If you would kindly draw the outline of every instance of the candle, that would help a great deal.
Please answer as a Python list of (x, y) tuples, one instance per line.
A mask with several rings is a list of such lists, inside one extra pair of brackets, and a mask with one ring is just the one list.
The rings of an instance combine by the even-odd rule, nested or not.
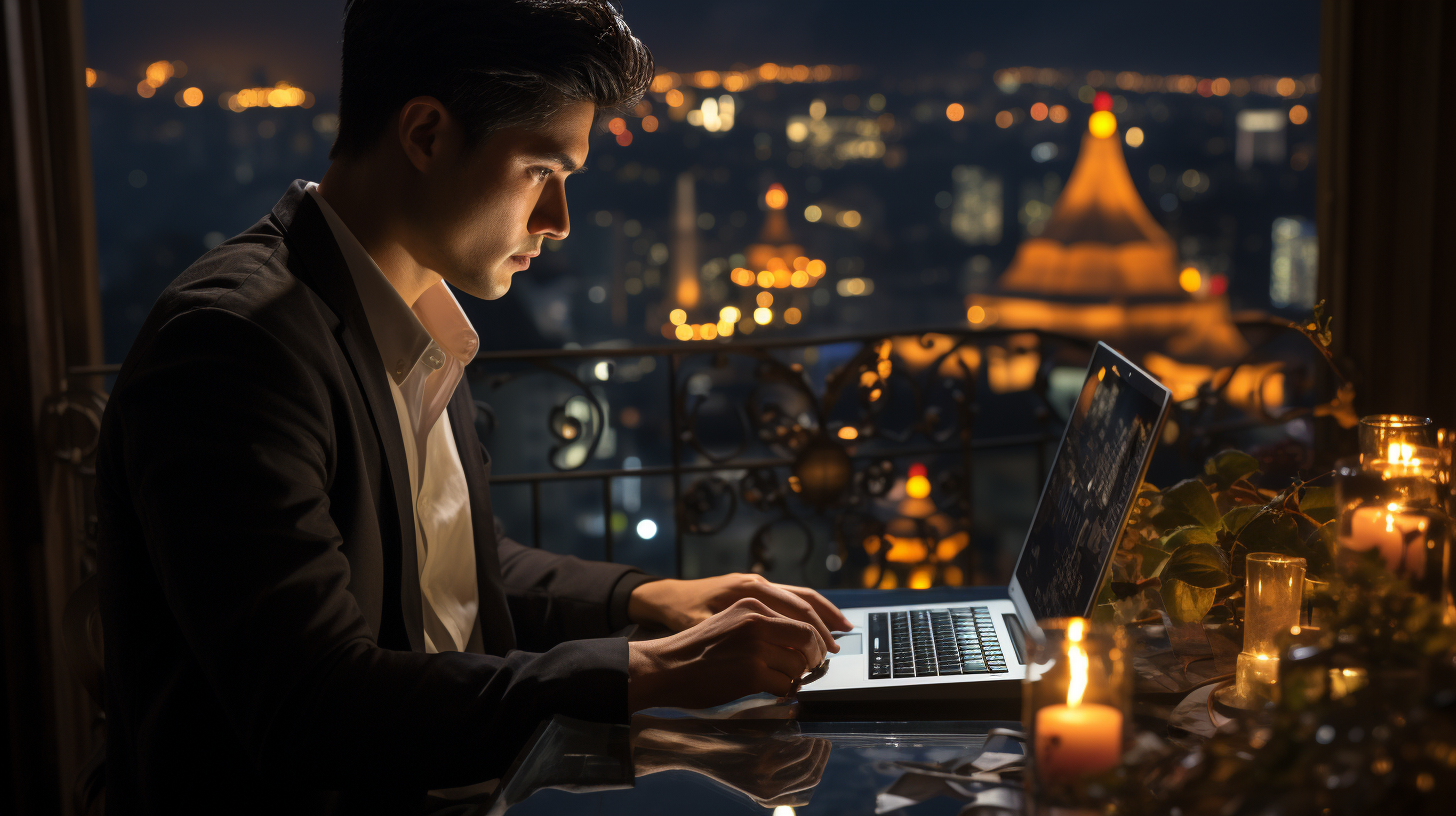
[(1236, 661), (1235, 692), (1242, 705), (1252, 708), (1278, 699), (1279, 636), (1298, 627), (1304, 585), (1305, 559), (1270, 553), (1250, 553), (1246, 558), (1245, 619), (1243, 648)]
[(1367, 506), (1355, 508), (1351, 513), (1348, 533), (1343, 537), (1342, 546), (1355, 551), (1378, 551), (1391, 571), (1399, 575), (1416, 578), (1423, 576), (1426, 555), (1428, 519), (1424, 515), (1401, 513), (1399, 504), (1391, 503), (1384, 508)]
[(1036, 712), (1033, 729), (1037, 766), (1042, 777), (1051, 780), (1069, 780), (1081, 775), (1108, 770), (1118, 764), (1121, 755), (1123, 719), (1121, 711), (1109, 705), (1083, 702), (1088, 680), (1089, 659), (1083, 641), (1085, 622), (1080, 618), (1073, 618), (1067, 628), (1069, 681), (1066, 704), (1044, 706)]
[(1046, 779), (1066, 780), (1085, 774), (1108, 770), (1118, 764), (1121, 750), (1123, 717), (1121, 712), (1111, 706), (1084, 702), (1076, 706), (1059, 704), (1046, 706), (1037, 711), (1035, 719), (1035, 751), (1039, 770)]

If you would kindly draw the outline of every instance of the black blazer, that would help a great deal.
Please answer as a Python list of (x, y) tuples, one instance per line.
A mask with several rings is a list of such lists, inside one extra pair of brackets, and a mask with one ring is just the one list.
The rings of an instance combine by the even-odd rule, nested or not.
[(102, 615), (105, 637), (108, 813), (195, 811), (313, 813), (401, 809), (428, 789), (463, 785), (498, 776), (542, 717), (557, 712), (591, 720), (626, 718), (627, 645), (608, 634), (626, 625), (626, 596), (648, 577), (625, 566), (586, 562), (525, 547), (499, 535), (488, 496), (489, 459), (473, 428), (474, 404), (463, 380), (447, 408), (471, 496), (484, 654), (424, 654), (415, 537), (403, 439), (384, 370), (347, 265), (317, 204), (296, 181), (267, 217), (199, 259), (161, 294), (125, 361), (104, 415), (97, 463)]

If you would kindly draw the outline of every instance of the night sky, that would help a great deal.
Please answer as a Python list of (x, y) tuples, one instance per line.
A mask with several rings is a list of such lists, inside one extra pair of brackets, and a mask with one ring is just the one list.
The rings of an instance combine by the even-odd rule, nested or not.
[[(1063, 1), (902, 3), (851, 0), (735, 0), (731, 2), (685, 2), (681, 0), (623, 0), (624, 14), (637, 35), (652, 49), (661, 68), (679, 70), (724, 69), (736, 62), (756, 64), (763, 62), (858, 64), (886, 73), (955, 64), (971, 51), (984, 53), (987, 67), (1024, 66), (1237, 76), (1260, 74), (1297, 75), (1318, 71), (1319, 0), (1225, 0), (1221, 2), (1169, 2), (1162, 0), (1104, 3)], [(343, 4), (335, 0), (152, 0), (144, 4), (114, 0), (84, 0), (88, 64), (105, 71), (138, 77), (142, 66), (156, 59), (182, 59), (199, 72), (198, 78), (228, 85), (285, 80), (316, 90), (327, 108), (338, 79), (339, 14)]]

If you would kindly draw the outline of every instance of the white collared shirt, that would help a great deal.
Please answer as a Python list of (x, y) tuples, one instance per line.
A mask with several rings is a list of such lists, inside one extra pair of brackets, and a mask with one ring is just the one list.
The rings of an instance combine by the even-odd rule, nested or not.
[(478, 616), (479, 600), (469, 493), (446, 407), (479, 345), (478, 335), (444, 281), (436, 282), (410, 307), (320, 193), (315, 183), (306, 187), (322, 211), (345, 258), (386, 371), (404, 439), (413, 506), (426, 651), (466, 651)]

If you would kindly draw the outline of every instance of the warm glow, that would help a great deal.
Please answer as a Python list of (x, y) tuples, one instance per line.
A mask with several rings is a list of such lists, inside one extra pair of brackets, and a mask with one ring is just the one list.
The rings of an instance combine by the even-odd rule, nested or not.
[(1067, 698), (1067, 707), (1076, 707), (1082, 703), (1088, 680), (1088, 670), (1089, 662), (1087, 654), (1082, 644), (1085, 623), (1082, 618), (1072, 618), (1067, 629), (1069, 665), (1070, 674)]
[(810, 280), (808, 273), (802, 270), (795, 270), (790, 277), (790, 284), (795, 288), (802, 288), (808, 285)]
[(781, 268), (773, 271), (773, 288), (787, 288), (790, 284), (790, 272), (786, 269)]
[(1198, 269), (1190, 266), (1183, 269), (1180, 273), (1178, 279), (1180, 287), (1185, 291), (1191, 293), (1199, 291), (1202, 284), (1202, 275)]
[(914, 499), (923, 499), (928, 497), (931, 492), (931, 484), (928, 478), (923, 475), (913, 475), (907, 479), (905, 488), (907, 496)]
[(204, 101), (204, 95), (200, 88), (196, 87), (190, 87), (183, 91), (181, 97), (183, 102), (190, 107), (197, 107)]
[(145, 71), (145, 82), (154, 88), (158, 88), (174, 75), (174, 69), (171, 63), (165, 60), (161, 60), (148, 65)]
[(810, 205), (804, 209), (805, 220), (811, 222), (818, 222), (822, 216), (822, 211), (820, 207), (816, 205)]
[(680, 324), (676, 326), (675, 335), (678, 339), (684, 341), (691, 340), (693, 336), (693, 331), (691, 326), (684, 324)]
[(623, 133), (626, 129), (626, 121), (621, 117), (615, 117), (608, 123), (608, 130), (614, 135)]
[(1013, 117), (1011, 113), (1003, 110), (997, 113), (995, 117), (995, 122), (998, 127), (1003, 128), (1009, 128), (1013, 122)]
[(1299, 125), (1303, 124), (1308, 120), (1309, 114), (1308, 109), (1303, 105), (1295, 105), (1289, 112), (1289, 119), (1292, 124)]
[(720, 320), (729, 323), (734, 323), (741, 319), (741, 312), (737, 307), (731, 306), (724, 306), (720, 311)]
[(775, 79), (778, 74), (780, 69), (778, 65), (773, 63), (765, 63), (759, 67), (758, 71), (760, 78), (766, 81), (771, 81)]
[(87, 88), (95, 86), (97, 79), (97, 73), (95, 69), (91, 68), (85, 68), (85, 84)]
[(753, 314), (754, 322), (760, 325), (766, 325), (772, 321), (773, 315), (772, 310), (766, 307), (758, 307)]
[(827, 270), (827, 266), (825, 262), (821, 260), (815, 259), (809, 261), (806, 267), (806, 271), (812, 276), (817, 278), (823, 276)]
[(707, 340), (711, 340), (716, 338), (718, 333), (716, 324), (712, 323), (704, 323), (698, 328), (702, 339)]
[(141, 80), (138, 84), (136, 88), (138, 95), (144, 98), (150, 98), (155, 95), (156, 90), (154, 86), (148, 84), (147, 80)]
[(1144, 142), (1144, 131), (1139, 127), (1130, 127), (1125, 134), (1125, 141), (1128, 146), (1135, 148), (1140, 147)]
[(1117, 123), (1115, 115), (1107, 110), (1101, 110), (1093, 113), (1089, 120), (1089, 131), (1095, 138), (1107, 138), (1113, 135), (1117, 129)]
[(964, 106), (959, 103), (952, 103), (946, 107), (946, 115), (949, 120), (953, 122), (959, 122), (964, 118), (965, 112)]
[(671, 311), (669, 317), (670, 322), (674, 325), (681, 326), (686, 322), (686, 314), (685, 310), (679, 308)]
[(717, 332), (720, 337), (728, 337), (733, 335), (735, 323), (721, 319), (717, 325)]
[(1029, 114), (1032, 119), (1036, 121), (1041, 121), (1047, 118), (1049, 110), (1047, 105), (1041, 102), (1037, 102), (1030, 107)]
[(984, 308), (978, 305), (972, 305), (967, 312), (967, 320), (973, 324), (981, 324), (985, 319), (985, 312)]
[(774, 279), (773, 272), (766, 270), (759, 272), (756, 277), (756, 281), (759, 286), (765, 288), (773, 287)]
[(861, 214), (855, 210), (845, 210), (837, 216), (838, 223), (843, 227), (852, 229), (858, 227), (862, 220)]
[(858, 433), (857, 429), (851, 426), (845, 426), (840, 428), (837, 434), (840, 439), (847, 440), (853, 440), (858, 438)]
[(791, 307), (784, 311), (783, 316), (785, 322), (791, 325), (798, 324), (802, 317), (802, 312), (797, 308)]
[(1048, 116), (1053, 123), (1060, 123), (1065, 122), (1068, 117), (1069, 113), (1068, 109), (1062, 105), (1054, 105), (1049, 109)]
[(649, 115), (642, 119), (641, 127), (643, 131), (648, 133), (655, 132), (659, 126), (659, 121), (655, 116)]
[(1104, 379), (1106, 372), (1106, 367), (1100, 367), (1097, 373), (1097, 378), (1100, 383)]
[(788, 197), (784, 188), (781, 184), (775, 183), (770, 186), (766, 192), (764, 198), (765, 203), (768, 208), (774, 210), (781, 210), (785, 208), (788, 201)]
[(1297, 90), (1297, 86), (1293, 78), (1285, 77), (1278, 80), (1276, 84), (1276, 91), (1280, 96), (1289, 97), (1295, 95)]
[(682, 92), (676, 89), (671, 89), (666, 92), (665, 96), (665, 100), (670, 107), (679, 107), (683, 105), (685, 100)]
[(761, 291), (756, 296), (755, 301), (757, 306), (764, 307), (770, 307), (773, 303), (773, 296), (771, 292), (765, 291)]

